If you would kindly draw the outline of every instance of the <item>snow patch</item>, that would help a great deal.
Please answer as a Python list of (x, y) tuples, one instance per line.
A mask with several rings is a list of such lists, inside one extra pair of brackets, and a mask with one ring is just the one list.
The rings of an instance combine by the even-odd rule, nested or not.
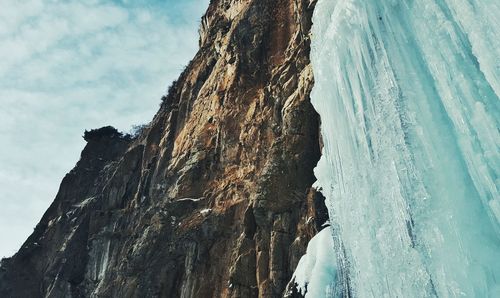
[(301, 258), (295, 271), (292, 279), (297, 283), (299, 292), (307, 298), (323, 298), (332, 297), (336, 280), (337, 272), (336, 256), (330, 227), (326, 227), (311, 239), (308, 245), (306, 254)]
[(212, 211), (213, 210), (209, 208), (205, 208), (207, 209), (200, 210), (200, 213), (204, 216), (205, 216), (209, 215)]

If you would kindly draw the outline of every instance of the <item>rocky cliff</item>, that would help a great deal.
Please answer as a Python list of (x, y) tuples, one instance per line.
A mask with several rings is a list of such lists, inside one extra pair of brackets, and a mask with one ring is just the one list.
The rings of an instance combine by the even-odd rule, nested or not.
[(2, 260), (0, 272), (0, 297), (281, 297), (299, 259), (304, 254), (307, 243), (327, 217), (321, 196), (310, 187), (314, 180), (313, 169), (320, 156), (319, 119), (309, 100), (313, 79), (309, 59), (309, 33), (315, 0), (212, 0), (201, 22), (199, 51), (163, 99), (160, 109), (150, 124), (142, 129), (137, 136), (123, 135), (110, 126), (84, 133), (87, 144), (76, 167), (64, 178), (55, 199), (32, 234), (14, 257)]

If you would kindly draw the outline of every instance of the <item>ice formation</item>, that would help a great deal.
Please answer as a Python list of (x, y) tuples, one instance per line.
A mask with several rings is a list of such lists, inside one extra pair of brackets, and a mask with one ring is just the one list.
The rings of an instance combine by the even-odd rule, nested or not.
[(500, 297), (500, 198), (499, 194), (500, 150), (499, 116), (500, 70), (500, 0), (319, 0), (315, 11), (311, 55), (315, 78), (312, 100), (322, 119), (323, 155), (316, 169), (317, 185), (326, 196), (333, 229), (333, 241), (322, 245), (334, 245), (338, 266), (336, 290), (355, 297)]
[(337, 272), (337, 266), (335, 256), (333, 241), (330, 227), (326, 227), (310, 240), (308, 245), (306, 254), (301, 258), (292, 279), (297, 284), (298, 292), (308, 298), (319, 298), (333, 295), (334, 291)]

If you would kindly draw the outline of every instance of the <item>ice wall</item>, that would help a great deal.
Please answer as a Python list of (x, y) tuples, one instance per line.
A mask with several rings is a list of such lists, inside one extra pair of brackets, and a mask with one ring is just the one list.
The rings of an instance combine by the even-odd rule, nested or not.
[(499, 194), (500, 150), (499, 122), (500, 118), (500, 0), (319, 0), (314, 17), (312, 55), (315, 83), (312, 98), (315, 107), (321, 115), (324, 146), (322, 158), (316, 169), (317, 183), (327, 198), (333, 228), (339, 275), (337, 285), (345, 294), (360, 297), (500, 297), (500, 198)]

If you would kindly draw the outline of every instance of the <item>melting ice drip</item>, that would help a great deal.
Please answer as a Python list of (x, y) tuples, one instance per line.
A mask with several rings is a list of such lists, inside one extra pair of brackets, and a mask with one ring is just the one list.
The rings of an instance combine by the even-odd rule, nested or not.
[(338, 266), (337, 289), (355, 297), (500, 297), (500, 132), (500, 0), (320, 0), (315, 11), (313, 31), (312, 60), (316, 83), (312, 95), (313, 104), (321, 115), (324, 146), (322, 158), (316, 169), (317, 183), (327, 198), (333, 229)]

